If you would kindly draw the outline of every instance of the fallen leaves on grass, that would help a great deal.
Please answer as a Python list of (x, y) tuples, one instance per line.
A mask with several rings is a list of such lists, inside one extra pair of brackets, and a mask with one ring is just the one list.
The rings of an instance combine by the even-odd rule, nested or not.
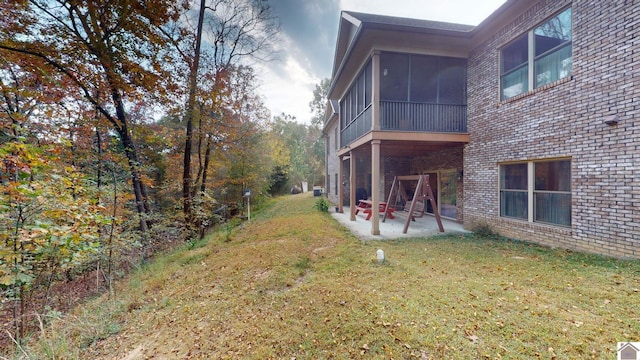
[[(314, 211), (312, 196), (286, 196), (257, 214), (234, 234), (232, 242), (214, 241), (200, 248), (170, 255), (171, 262), (160, 257), (118, 289), (118, 293), (131, 298), (130, 312), (114, 316), (122, 330), (82, 350), (84, 358), (122, 358), (134, 352), (150, 358), (250, 358), (417, 358), (421, 359), (501, 357), (542, 358), (604, 358), (616, 355), (611, 340), (628, 338), (627, 334), (640, 333), (640, 324), (627, 316), (637, 311), (637, 294), (640, 287), (640, 265), (632, 262), (612, 261), (519, 243), (464, 236), (388, 241), (383, 244), (394, 257), (394, 262), (381, 266), (371, 266), (371, 250), (380, 247), (378, 242), (359, 242), (326, 214)], [(102, 299), (89, 306), (101, 307), (109, 300)]]

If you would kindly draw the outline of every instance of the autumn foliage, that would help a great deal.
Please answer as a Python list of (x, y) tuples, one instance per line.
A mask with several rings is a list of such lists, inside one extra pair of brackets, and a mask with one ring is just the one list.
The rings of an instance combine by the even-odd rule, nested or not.
[[(318, 126), (275, 125), (256, 90), (257, 76), (250, 64), (271, 58), (270, 42), (277, 33), (277, 22), (266, 2), (255, 0), (229, 0), (203, 1), (205, 19), (202, 34), (202, 49), (196, 47), (197, 31), (193, 26), (194, 2), (158, 0), (136, 1), (23, 0), (0, 3), (0, 227), (0, 296), (2, 332), (12, 335), (1, 345), (17, 344), (49, 313), (64, 306), (52, 290), (60, 283), (70, 283), (91, 274), (93, 282), (84, 286), (92, 292), (113, 291), (112, 281), (131, 267), (145, 261), (159, 249), (185, 241), (195, 241), (211, 227), (245, 213), (244, 189), (252, 189), (252, 204), (260, 205), (260, 200), (287, 189), (290, 179), (302, 180), (291, 165), (291, 151), (281, 135), (288, 127), (319, 136)], [(318, 174), (304, 173), (305, 181), (322, 181)], [(189, 69), (197, 68), (195, 83), (189, 80)], [(276, 192), (273, 185), (276, 172), (279, 184)], [(185, 206), (189, 206), (189, 217), (183, 216)], [(182, 201), (186, 190), (190, 203)]]

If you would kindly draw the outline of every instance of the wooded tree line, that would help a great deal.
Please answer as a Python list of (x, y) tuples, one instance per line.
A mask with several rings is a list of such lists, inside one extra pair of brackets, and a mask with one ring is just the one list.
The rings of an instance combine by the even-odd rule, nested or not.
[(102, 286), (110, 287), (116, 267), (123, 262), (144, 261), (156, 247), (169, 239), (195, 241), (207, 228), (244, 212), (243, 189), (251, 188), (253, 204), (268, 196), (289, 192), (291, 184), (303, 181), (322, 185), (324, 149), (320, 139), (325, 81), (317, 87), (311, 106), (316, 115), (310, 125), (301, 124), (286, 114), (271, 117), (256, 90), (257, 76), (252, 64), (274, 59), (273, 43), (279, 28), (268, 1), (261, 0), (114, 0), (16, 0), (0, 4), (0, 226), (0, 287), (3, 307), (10, 311), (11, 331), (17, 341), (23, 337), (29, 312), (45, 312), (46, 298), (35, 309), (27, 307), (34, 292), (46, 293), (53, 282), (66, 280), (90, 269), (100, 275)]

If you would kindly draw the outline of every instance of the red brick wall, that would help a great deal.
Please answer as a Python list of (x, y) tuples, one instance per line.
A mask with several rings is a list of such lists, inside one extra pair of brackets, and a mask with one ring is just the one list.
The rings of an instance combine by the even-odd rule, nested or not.
[[(588, 0), (574, 1), (559, 0), (555, 1), (541, 1), (471, 52), (468, 65), (468, 127), (471, 139), (464, 152), (464, 198), (465, 226), (471, 227), (476, 223), (488, 223), (502, 235), (546, 245), (621, 257), (640, 258), (640, 108), (640, 2)], [(511, 40), (531, 29), (570, 3), (573, 11), (573, 77), (506, 101), (499, 100), (499, 49)], [(499, 217), (499, 164), (508, 161), (545, 159), (570, 156), (572, 163), (572, 227), (564, 228)], [(620, 121), (617, 126), (604, 125), (605, 117), (617, 114)]]

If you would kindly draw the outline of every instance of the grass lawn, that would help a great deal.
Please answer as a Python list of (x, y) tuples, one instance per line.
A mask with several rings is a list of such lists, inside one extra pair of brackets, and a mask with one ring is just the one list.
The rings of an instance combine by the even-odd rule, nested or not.
[[(328, 215), (313, 209), (315, 198), (308, 194), (278, 198), (230, 234), (230, 241), (225, 241), (227, 231), (217, 233), (200, 243), (161, 257), (120, 285), (113, 301), (105, 297), (82, 306), (56, 324), (48, 336), (32, 346), (33, 351), (61, 358), (147, 359), (226, 358), (280, 359), (353, 358), (405, 359), (534, 358), (615, 358), (617, 341), (640, 341), (640, 261), (622, 261), (508, 241), (468, 235), (361, 243)], [(376, 249), (383, 248), (388, 260), (383, 265), (376, 262)]]

